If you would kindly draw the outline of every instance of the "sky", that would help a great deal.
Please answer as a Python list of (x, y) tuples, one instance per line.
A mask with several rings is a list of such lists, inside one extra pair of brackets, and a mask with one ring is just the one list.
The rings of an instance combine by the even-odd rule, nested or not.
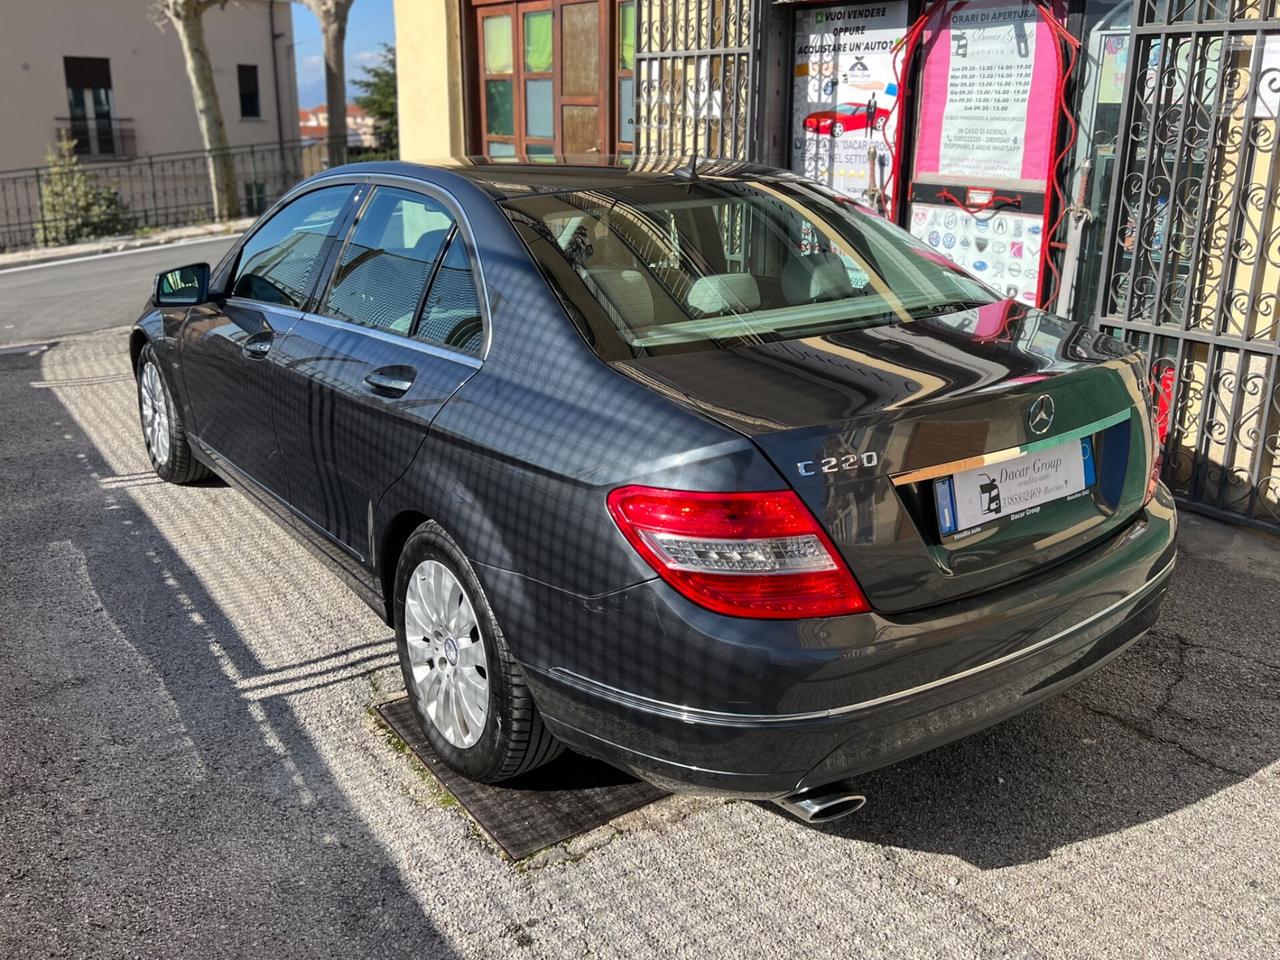
[[(378, 60), (382, 42), (394, 45), (393, 0), (355, 0), (349, 13), (346, 43), (346, 75), (349, 99), (358, 92), (351, 84), (352, 80), (363, 76), (363, 66)], [(308, 8), (301, 3), (293, 2), (291, 6), (294, 38), (294, 60), (296, 65), (299, 106), (303, 109), (325, 104), (323, 54), (323, 44), (318, 23)]]

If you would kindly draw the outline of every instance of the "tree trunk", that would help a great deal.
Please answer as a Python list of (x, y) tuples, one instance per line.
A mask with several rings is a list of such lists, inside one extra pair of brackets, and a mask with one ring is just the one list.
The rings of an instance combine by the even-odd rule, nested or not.
[(169, 5), (165, 11), (173, 24), (181, 43), (203, 143), (208, 155), (208, 166), (215, 219), (222, 220), (239, 216), (238, 195), (233, 166), (203, 28), (202, 8), (197, 0), (180, 0)]
[(326, 95), (328, 119), (328, 162), (331, 167), (346, 163), (347, 143), (345, 62), (344, 46), (347, 24), (344, 10), (340, 15), (333, 15), (322, 24), (324, 44)]

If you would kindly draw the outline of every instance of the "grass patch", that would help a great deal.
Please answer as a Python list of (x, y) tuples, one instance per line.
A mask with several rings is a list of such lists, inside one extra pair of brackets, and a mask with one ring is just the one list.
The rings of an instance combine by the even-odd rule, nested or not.
[(369, 706), (366, 711), (380, 737), (391, 750), (408, 759), (409, 765), (420, 781), (428, 787), (428, 794), (432, 803), (437, 806), (446, 808), (459, 806), (459, 802), (455, 796), (446, 789), (428, 768), (377, 711), (374, 706)]

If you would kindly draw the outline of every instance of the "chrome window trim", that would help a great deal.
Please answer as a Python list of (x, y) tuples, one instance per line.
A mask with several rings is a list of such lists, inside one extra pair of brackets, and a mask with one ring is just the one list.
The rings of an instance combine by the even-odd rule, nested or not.
[[(306, 181), (285, 193), (244, 232), (211, 273), (211, 279), (216, 276), (221, 284), (221, 295), (229, 299), (233, 299), (227, 287), (234, 289), (234, 275), (238, 269), (240, 256), (246, 244), (271, 220), (287, 206), (296, 200), (316, 190), (334, 186), (350, 185), (354, 194), (368, 181), (365, 177), (354, 178), (349, 174), (345, 175), (333, 174)], [(264, 306), (272, 306), (262, 301), (253, 301), (235, 296), (236, 299)], [(341, 230), (332, 237), (326, 235), (326, 240), (337, 240), (341, 235)], [(346, 208), (346, 203), (339, 215), (339, 223)], [(347, 203), (352, 202), (349, 196)]]
[(930, 682), (868, 700), (822, 710), (783, 714), (744, 714), (673, 704), (625, 691), (558, 667), (550, 669), (552, 676), (576, 688), (627, 707), (682, 721), (727, 726), (754, 726), (827, 720), (876, 708), (957, 682), (1031, 655), (1089, 626), (1126, 605), (1138, 601), (1167, 580), (1176, 563), (1176, 556), (1157, 574), (1140, 587), (1091, 616), (1028, 646), (992, 660)]
[(483, 364), (483, 360), (471, 354), (458, 351), (396, 333), (315, 312), (306, 314), (307, 320), (337, 329), (364, 334), (401, 347), (408, 347), (425, 354), (439, 358), (449, 360), (474, 369), (479, 369)]
[(467, 212), (458, 198), (446, 187), (423, 180), (398, 174), (369, 174), (365, 182), (372, 186), (383, 184), (394, 186), (404, 185), (413, 192), (417, 192), (444, 202), (454, 215), (473, 267), (483, 316), (484, 336), (483, 348), (478, 359), (482, 362), (486, 359), (491, 348), (493, 327), (492, 314), (488, 285), (485, 277), (483, 261), (475, 241), (475, 232)]
[[(474, 268), (484, 330), (484, 344), (478, 361), (486, 360), (492, 345), (493, 322), (489, 290), (484, 271), (484, 265), (474, 238), (475, 232), (467, 212), (455, 194), (445, 186), (402, 174), (378, 173), (356, 173), (348, 171), (323, 174), (297, 185), (278, 199), (240, 239), (223, 259), (236, 263), (245, 242), (280, 209), (298, 197), (324, 186), (348, 184), (354, 189), (382, 184), (390, 186), (399, 186), (443, 202), (455, 217)], [(354, 219), (345, 232), (334, 239), (345, 245), (346, 238), (355, 227)], [(361, 207), (367, 202), (367, 197), (358, 201)], [(370, 329), (357, 324), (350, 325), (362, 329)], [(308, 316), (320, 316), (314, 310)], [(229, 264), (227, 280), (233, 267)], [(476, 359), (468, 354), (458, 354)]]

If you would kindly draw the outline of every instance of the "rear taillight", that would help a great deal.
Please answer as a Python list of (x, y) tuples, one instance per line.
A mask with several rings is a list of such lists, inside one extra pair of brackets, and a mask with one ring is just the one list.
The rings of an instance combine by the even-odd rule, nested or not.
[(1175, 381), (1174, 368), (1169, 365), (1152, 377), (1151, 385), (1150, 410), (1152, 418), (1151, 429), (1150, 473), (1144, 503), (1149, 502), (1155, 494), (1163, 468), (1164, 448), (1168, 436)]
[(672, 490), (630, 485), (609, 493), (608, 509), (627, 540), (667, 583), (693, 602), (719, 613), (744, 617), (789, 619), (841, 616), (869, 611), (870, 607), (857, 584), (811, 513), (793, 491), (714, 493)]

